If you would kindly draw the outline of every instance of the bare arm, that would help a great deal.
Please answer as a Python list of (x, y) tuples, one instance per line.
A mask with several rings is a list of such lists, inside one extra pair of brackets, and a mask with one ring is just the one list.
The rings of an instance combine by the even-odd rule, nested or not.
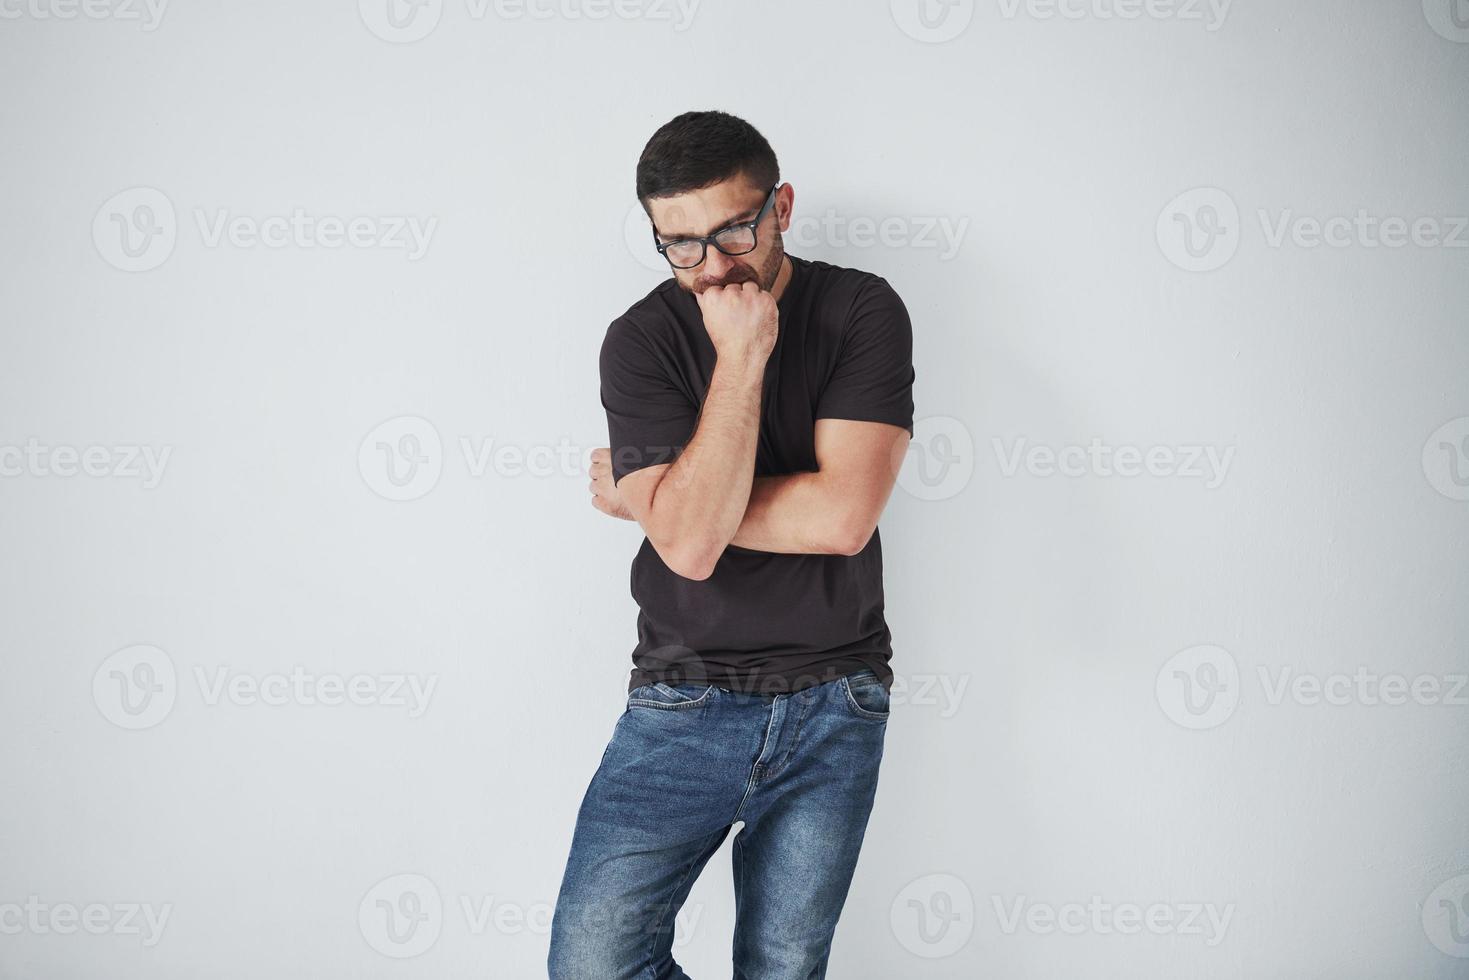
[(717, 361), (695, 431), (674, 463), (649, 466), (625, 475), (616, 485), (626, 509), (639, 524), (666, 565), (681, 576), (697, 580), (706, 579), (739, 528), (751, 494), (760, 419), (761, 393), (765, 365), (775, 341), (778, 313), (774, 299), (751, 282), (709, 289), (698, 296), (706, 327), (717, 351)]
[(855, 555), (863, 549), (872, 535), (891, 492), (910, 440), (907, 430), (890, 424), (819, 418), (815, 426), (815, 446), (819, 472), (755, 478), (744, 517), (731, 543), (743, 548), (778, 553)]
[[(754, 478), (739, 527), (729, 543), (753, 550), (790, 554), (825, 554), (852, 555), (861, 551), (875, 530), (905, 455), (910, 436), (904, 428), (887, 424), (821, 418), (814, 429), (819, 471)], [(610, 516), (633, 520), (620, 491), (638, 474), (630, 474), (621, 484), (613, 485), (609, 449), (597, 449), (592, 455), (590, 473), (593, 506)], [(639, 472), (671, 469), (666, 465)]]

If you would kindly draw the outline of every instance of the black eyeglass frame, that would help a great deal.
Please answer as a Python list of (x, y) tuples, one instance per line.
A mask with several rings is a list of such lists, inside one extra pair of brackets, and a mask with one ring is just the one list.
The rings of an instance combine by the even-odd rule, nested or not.
[[(655, 246), (672, 268), (679, 269), (687, 269), (696, 268), (706, 260), (708, 246), (712, 245), (727, 257), (748, 254), (758, 248), (759, 241), (757, 227), (769, 211), (774, 202), (776, 193), (781, 185), (778, 183), (772, 187), (761, 209), (751, 221), (733, 223), (722, 228), (711, 235), (697, 238), (682, 238), (667, 242), (659, 242), (656, 227), (652, 228)], [(754, 242), (750, 248), (739, 252), (732, 252), (725, 248), (715, 239), (719, 236), (742, 227), (748, 227)], [(676, 265), (666, 252), (672, 246), (696, 242), (702, 246), (699, 260), (687, 266)]]

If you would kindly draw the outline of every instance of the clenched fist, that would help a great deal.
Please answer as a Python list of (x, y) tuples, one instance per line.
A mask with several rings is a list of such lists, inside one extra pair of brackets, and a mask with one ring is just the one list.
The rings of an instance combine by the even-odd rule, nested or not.
[(592, 450), (589, 472), (593, 506), (604, 514), (626, 520), (634, 520), (634, 516), (627, 508), (614, 482), (610, 456), (610, 448), (605, 447)]
[(773, 296), (753, 282), (711, 287), (696, 295), (706, 330), (720, 359), (734, 359), (761, 364), (768, 358), (775, 344), (778, 331), (778, 306)]

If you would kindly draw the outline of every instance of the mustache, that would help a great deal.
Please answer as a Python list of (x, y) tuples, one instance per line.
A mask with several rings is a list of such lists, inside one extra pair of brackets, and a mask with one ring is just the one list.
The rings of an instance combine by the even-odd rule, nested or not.
[(695, 291), (702, 291), (706, 289), (748, 282), (758, 282), (758, 277), (754, 271), (741, 267), (737, 267), (721, 279), (716, 279), (705, 277), (701, 277), (694, 283)]

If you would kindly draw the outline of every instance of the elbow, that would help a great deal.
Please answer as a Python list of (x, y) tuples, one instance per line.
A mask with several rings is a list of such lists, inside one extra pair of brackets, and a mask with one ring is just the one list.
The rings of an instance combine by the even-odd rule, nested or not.
[(828, 545), (829, 553), (850, 557), (859, 554), (865, 549), (876, 529), (876, 523), (865, 519), (849, 517), (838, 521), (831, 530)]
[(722, 551), (700, 542), (691, 542), (684, 544), (666, 545), (662, 547), (654, 546), (664, 563), (670, 570), (681, 577), (695, 581), (706, 581), (712, 574), (717, 564)]

